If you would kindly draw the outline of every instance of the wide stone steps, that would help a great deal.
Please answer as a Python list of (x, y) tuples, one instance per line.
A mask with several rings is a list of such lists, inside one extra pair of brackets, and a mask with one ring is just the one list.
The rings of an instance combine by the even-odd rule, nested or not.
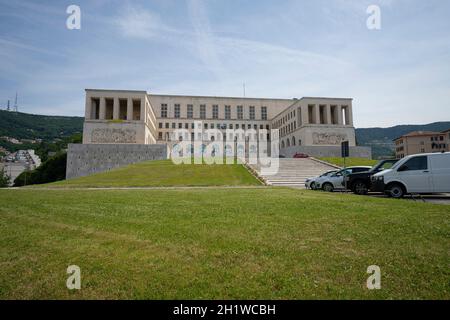
[(279, 167), (277, 172), (273, 175), (265, 175), (261, 173), (261, 167), (254, 165), (250, 165), (268, 185), (293, 187), (298, 188), (304, 188), (305, 181), (308, 178), (317, 176), (327, 171), (336, 169), (335, 167), (323, 163), (310, 158), (298, 159), (281, 158), (279, 161)]

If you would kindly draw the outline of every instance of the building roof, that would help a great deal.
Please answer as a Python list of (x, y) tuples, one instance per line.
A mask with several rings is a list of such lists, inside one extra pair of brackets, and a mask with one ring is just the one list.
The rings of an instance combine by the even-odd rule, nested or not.
[(394, 139), (392, 140), (394, 141), (398, 140), (402, 138), (408, 137), (412, 137), (429, 136), (440, 135), (444, 133), (446, 131), (442, 132), (426, 131), (414, 131), (409, 133), (408, 133)]

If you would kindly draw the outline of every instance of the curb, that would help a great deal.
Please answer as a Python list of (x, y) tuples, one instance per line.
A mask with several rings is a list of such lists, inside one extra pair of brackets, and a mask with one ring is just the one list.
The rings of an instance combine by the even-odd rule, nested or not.
[(342, 169), (342, 167), (335, 165), (319, 159), (312, 157), (309, 158), (312, 160), (318, 162), (322, 164), (327, 165), (333, 167), (337, 169)]

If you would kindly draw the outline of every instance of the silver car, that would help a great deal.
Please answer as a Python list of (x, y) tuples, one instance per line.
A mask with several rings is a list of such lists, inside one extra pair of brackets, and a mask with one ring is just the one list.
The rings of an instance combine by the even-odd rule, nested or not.
[(310, 178), (307, 178), (305, 182), (305, 188), (314, 190), (316, 189), (316, 185), (315, 181), (320, 178), (322, 177), (329, 176), (337, 172), (339, 170), (332, 170), (324, 173), (319, 176), (314, 177)]
[(340, 170), (333, 174), (329, 176), (321, 177), (315, 181), (315, 188), (330, 192), (334, 191), (336, 189), (345, 189), (344, 183), (344, 177), (349, 174), (353, 173), (369, 171), (372, 168), (369, 166), (352, 166), (354, 167), (349, 167)]

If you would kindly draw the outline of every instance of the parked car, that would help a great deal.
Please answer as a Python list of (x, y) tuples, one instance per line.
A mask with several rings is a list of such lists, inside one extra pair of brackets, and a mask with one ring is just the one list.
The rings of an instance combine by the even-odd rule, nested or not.
[(294, 158), (309, 158), (309, 155), (304, 153), (295, 153), (293, 157)]
[(410, 155), (400, 160), (391, 168), (378, 173), (372, 176), (371, 181), (371, 189), (385, 193), (394, 198), (400, 198), (407, 194), (416, 193), (420, 194), (427, 193), (439, 193), (450, 192), (450, 151), (443, 153), (434, 153)]
[(345, 189), (343, 182), (345, 176), (357, 172), (361, 172), (370, 170), (372, 168), (369, 166), (352, 166), (354, 167), (349, 167), (340, 170), (333, 174), (332, 175), (318, 178), (315, 182), (316, 189), (320, 189), (331, 192), (336, 189)]
[(316, 189), (316, 186), (315, 181), (319, 178), (332, 175), (333, 174), (337, 172), (337, 170), (331, 170), (333, 171), (328, 171), (319, 176), (310, 178), (307, 178), (305, 182), (305, 188), (308, 189), (312, 189), (312, 190)]
[(387, 160), (382, 160), (379, 162), (368, 171), (352, 173), (346, 176), (343, 183), (348, 187), (346, 188), (350, 190), (356, 194), (363, 195), (367, 194), (369, 190), (372, 191), (370, 188), (371, 186), (371, 177), (375, 174), (387, 169), (391, 168), (399, 159), (389, 159)]

